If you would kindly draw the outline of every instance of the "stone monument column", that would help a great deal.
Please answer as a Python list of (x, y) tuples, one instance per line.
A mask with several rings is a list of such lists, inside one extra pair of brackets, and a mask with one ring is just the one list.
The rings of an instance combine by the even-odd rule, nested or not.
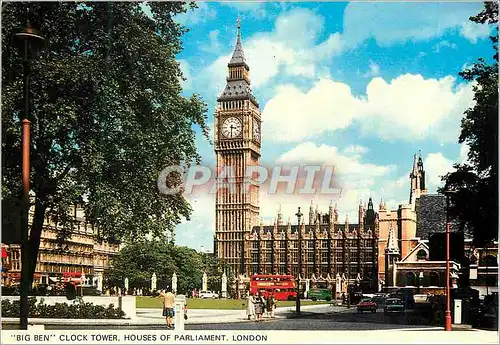
[(172, 292), (175, 294), (177, 294), (177, 276), (175, 272), (174, 271), (172, 278)]
[(128, 294), (129, 286), (129, 279), (127, 278), (125, 278), (124, 283), (125, 290), (124, 293), (126, 295)]
[(208, 278), (206, 272), (204, 272), (202, 280), (202, 291), (208, 291)]
[(339, 274), (337, 272), (336, 279), (335, 291), (336, 293), (336, 298), (340, 297), (342, 290), (341, 278)]
[(97, 291), (98, 289), (101, 293), (102, 294), (104, 293), (103, 288), (103, 273), (101, 272), (99, 272), (97, 276)]
[(152, 274), (151, 283), (151, 293), (152, 293), (156, 290), (157, 286), (157, 278), (155, 273)]
[(221, 288), (222, 298), (227, 298), (227, 277), (225, 272), (224, 272), (222, 277)]

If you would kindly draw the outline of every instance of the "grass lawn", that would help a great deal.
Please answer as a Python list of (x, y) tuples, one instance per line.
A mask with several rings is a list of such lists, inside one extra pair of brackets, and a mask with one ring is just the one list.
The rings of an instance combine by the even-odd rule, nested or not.
[[(224, 299), (199, 299), (187, 298), (187, 305), (188, 309), (214, 309), (237, 310), (246, 309), (247, 304), (246, 300)], [(160, 298), (156, 298), (143, 296), (136, 296), (136, 308), (162, 308), (162, 303)], [(295, 301), (277, 301), (277, 307), (295, 306)], [(301, 305), (309, 305), (330, 303), (325, 301), (301, 301)]]

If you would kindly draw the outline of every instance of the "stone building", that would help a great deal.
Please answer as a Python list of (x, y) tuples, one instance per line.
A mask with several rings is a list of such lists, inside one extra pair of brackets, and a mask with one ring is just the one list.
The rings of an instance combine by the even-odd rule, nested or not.
[[(261, 225), (253, 227), (252, 232), (245, 236), (246, 275), (257, 274), (287, 274), (298, 275), (305, 286), (320, 284), (332, 288), (336, 282), (340, 278), (352, 285), (359, 285), (364, 291), (377, 291), (377, 216), (374, 210), (371, 197), (366, 210), (360, 204), (358, 223), (350, 224), (347, 216), (344, 223), (338, 221), (338, 211), (331, 203), (328, 213), (322, 214), (318, 212), (318, 206), (315, 210), (311, 202), (308, 220), (300, 225), (301, 239), (301, 253), (299, 249), (298, 226), (290, 223), (285, 224), (280, 210), (274, 225), (268, 226)], [(299, 268), (299, 254), (302, 258), (301, 264)]]
[[(79, 205), (71, 208), (70, 212), (75, 222), (70, 236), (61, 245), (57, 238), (57, 234), (62, 228), (60, 224), (55, 224), (48, 216), (45, 220), (40, 243), (38, 258), (34, 279), (34, 283), (49, 284), (56, 282), (66, 274), (84, 274), (87, 285), (95, 285), (101, 292), (113, 258), (120, 249), (120, 244), (116, 242), (97, 241), (97, 233), (95, 227), (86, 222), (83, 208)], [(7, 272), (6, 277), (10, 283), (20, 282), (21, 272), (21, 253), (19, 245), (13, 244), (6, 247), (7, 256), (2, 263)], [(33, 217), (33, 208), (30, 212), (29, 221), (30, 227)]]

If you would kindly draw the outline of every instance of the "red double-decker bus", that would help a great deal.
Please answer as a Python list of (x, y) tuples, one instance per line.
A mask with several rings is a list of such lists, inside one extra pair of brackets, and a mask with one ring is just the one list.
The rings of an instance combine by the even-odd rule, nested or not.
[(274, 293), (275, 298), (282, 301), (287, 300), (293, 300), (296, 298), (295, 281), (294, 276), (290, 275), (259, 275), (257, 274), (250, 277), (250, 293), (255, 294), (260, 291), (264, 298), (267, 298), (270, 293)]

